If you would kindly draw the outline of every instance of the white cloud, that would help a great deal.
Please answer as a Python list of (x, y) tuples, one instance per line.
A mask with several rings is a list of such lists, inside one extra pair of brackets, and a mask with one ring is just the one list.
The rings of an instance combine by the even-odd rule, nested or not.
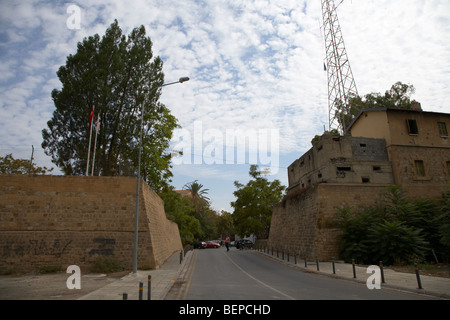
[[(77, 42), (96, 33), (102, 35), (115, 18), (126, 35), (132, 28), (144, 25), (153, 42), (153, 52), (164, 60), (164, 71), (167, 82), (183, 76), (189, 76), (192, 80), (184, 84), (164, 88), (161, 99), (174, 113), (183, 127), (188, 128), (197, 120), (201, 120), (206, 128), (213, 128), (222, 131), (232, 128), (278, 128), (280, 133), (280, 156), (284, 166), (307, 150), (314, 135), (320, 133), (328, 122), (326, 74), (323, 70), (324, 46), (319, 27), (321, 23), (320, 1), (271, 0), (159, 1), (74, 1), (63, 3), (36, 0), (27, 2), (1, 1), (0, 6), (0, 133), (2, 144), (15, 145), (41, 144), (41, 133), (54, 110), (50, 94), (52, 89), (61, 87), (55, 73), (65, 62), (67, 55), (75, 53)], [(398, 80), (416, 86), (414, 98), (421, 102), (424, 110), (449, 112), (450, 84), (450, 3), (446, 0), (412, 0), (407, 2), (398, 0), (356, 0), (342, 2), (337, 10), (347, 50), (359, 93), (383, 92)], [(81, 29), (72, 31), (66, 27), (67, 6), (71, 3), (81, 7)], [(218, 172), (203, 168), (198, 174), (223, 178)], [(242, 174), (228, 171), (228, 175)]]

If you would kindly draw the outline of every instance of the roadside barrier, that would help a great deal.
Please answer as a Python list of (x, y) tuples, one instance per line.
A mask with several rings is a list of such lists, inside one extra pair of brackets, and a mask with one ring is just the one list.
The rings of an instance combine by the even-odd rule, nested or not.
[[(271, 247), (261, 246), (257, 246), (256, 250), (272, 256), (285, 261), (285, 252), (287, 257), (287, 262), (290, 263), (291, 257), (294, 257), (294, 262), (297, 266), (297, 256), (302, 256), (296, 252), (291, 251), (284, 248), (280, 248), (272, 246)], [(310, 265), (315, 265), (318, 272), (320, 271), (320, 262), (317, 257), (313, 260), (309, 262), (307, 256), (303, 255), (304, 261), (304, 268), (308, 269)], [(420, 271), (416, 263), (414, 266), (418, 289), (423, 289), (420, 275)], [(379, 266), (378, 264), (381, 279), (381, 283), (386, 283), (383, 262), (379, 260)], [(352, 259), (351, 265), (352, 271), (353, 279), (357, 279), (356, 259)], [(331, 266), (332, 274), (337, 275), (336, 262), (334, 257), (330, 260)]]
[[(151, 300), (151, 275), (148, 275), (147, 295), (147, 300)], [(139, 282), (138, 300), (143, 300), (143, 296), (144, 286), (143, 282)], [(122, 300), (128, 300), (128, 293), (124, 292), (122, 296)]]

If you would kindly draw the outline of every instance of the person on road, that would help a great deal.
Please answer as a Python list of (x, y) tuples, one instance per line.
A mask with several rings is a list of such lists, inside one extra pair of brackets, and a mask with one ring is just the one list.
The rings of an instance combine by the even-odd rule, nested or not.
[(230, 244), (230, 240), (229, 236), (227, 236), (225, 242), (225, 246), (226, 244), (227, 251), (229, 251)]

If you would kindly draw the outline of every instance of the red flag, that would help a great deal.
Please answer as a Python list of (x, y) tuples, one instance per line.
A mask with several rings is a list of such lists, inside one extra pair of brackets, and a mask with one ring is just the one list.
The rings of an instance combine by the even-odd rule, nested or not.
[(89, 119), (89, 122), (92, 126), (92, 121), (94, 117), (94, 108), (93, 106)]

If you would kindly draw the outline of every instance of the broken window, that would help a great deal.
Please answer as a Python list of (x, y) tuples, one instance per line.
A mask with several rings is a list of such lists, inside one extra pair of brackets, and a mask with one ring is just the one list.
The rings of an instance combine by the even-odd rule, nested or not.
[(448, 135), (447, 129), (446, 127), (446, 123), (444, 122), (438, 122), (438, 127), (440, 136), (443, 137), (447, 137)]
[(415, 165), (415, 169), (416, 175), (418, 177), (425, 177), (425, 170), (424, 161), (422, 160), (416, 160), (414, 161)]
[(408, 129), (408, 133), (411, 135), (415, 135), (418, 134), (418, 130), (417, 121), (414, 119), (408, 119), (407, 122)]

